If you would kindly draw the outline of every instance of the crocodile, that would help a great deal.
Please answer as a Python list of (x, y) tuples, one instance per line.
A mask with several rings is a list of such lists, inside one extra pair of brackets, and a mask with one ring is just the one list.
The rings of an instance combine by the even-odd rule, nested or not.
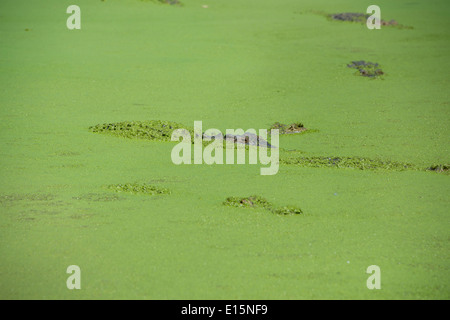
[(249, 132), (247, 132), (242, 135), (236, 135), (226, 134), (224, 137), (222, 133), (220, 133), (214, 136), (209, 136), (204, 134), (203, 132), (202, 137), (204, 140), (205, 138), (209, 140), (215, 139), (220, 140), (231, 141), (234, 143), (238, 143), (247, 145), (263, 147), (270, 148), (275, 148), (277, 147), (271, 145), (269, 142), (257, 135)]

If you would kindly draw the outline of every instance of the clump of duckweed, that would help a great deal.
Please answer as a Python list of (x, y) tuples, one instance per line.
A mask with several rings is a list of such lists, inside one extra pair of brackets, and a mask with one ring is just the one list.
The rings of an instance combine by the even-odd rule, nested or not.
[(172, 5), (181, 5), (181, 2), (178, 0), (158, 0), (159, 2)]
[(172, 132), (177, 129), (184, 129), (185, 126), (175, 122), (155, 120), (148, 121), (127, 121), (114, 123), (100, 124), (89, 128), (90, 131), (96, 133), (103, 133), (126, 138), (134, 138), (158, 141), (171, 141)]
[(302, 123), (298, 122), (293, 123), (288, 125), (279, 123), (280, 122), (275, 122), (270, 128), (269, 130), (275, 129), (279, 129), (279, 134), (288, 134), (301, 133), (307, 130)]
[(171, 193), (169, 189), (160, 187), (159, 186), (149, 185), (144, 183), (140, 184), (136, 183), (128, 183), (124, 184), (108, 185), (108, 189), (118, 192), (130, 193), (134, 194), (155, 195), (160, 195), (169, 194)]
[(442, 173), (449, 173), (450, 165), (446, 164), (441, 164), (443, 165), (432, 165), (431, 167), (427, 168), (427, 170)]
[(256, 195), (255, 195), (248, 197), (244, 198), (236, 197), (229, 197), (225, 200), (224, 204), (229, 206), (240, 207), (244, 207), (265, 208), (269, 208), (273, 206), (264, 198)]
[(356, 22), (361, 23), (365, 23), (370, 16), (369, 14), (357, 13), (339, 13), (337, 14), (330, 14), (329, 17), (334, 20), (343, 21)]
[(403, 171), (409, 169), (415, 169), (415, 166), (411, 164), (391, 161), (387, 161), (357, 157), (327, 157), (319, 156), (307, 157), (292, 155), (294, 156), (287, 156), (280, 159), (280, 163), (290, 165), (295, 165), (305, 167), (318, 167), (350, 168), (364, 170), (374, 170), (381, 169), (395, 171)]
[(296, 207), (290, 206), (284, 206), (284, 207), (273, 209), (273, 212), (280, 215), (286, 215), (301, 214), (303, 213), (301, 209)]
[(176, 5), (180, 6), (183, 4), (178, 0), (140, 0), (143, 2), (155, 2), (163, 4)]
[(28, 201), (49, 201), (55, 199), (55, 196), (51, 194), (8, 194), (6, 195), (0, 195), (0, 203), (7, 202)]
[(385, 74), (384, 73), (378, 63), (367, 62), (363, 60), (359, 61), (352, 61), (352, 63), (347, 65), (349, 68), (353, 68), (358, 70), (357, 74), (361, 75), (362, 76), (372, 78), (376, 78), (381, 76)]
[[(367, 23), (367, 19), (371, 16), (370, 14), (356, 13), (347, 12), (345, 13), (329, 14), (328, 17), (329, 19), (339, 21), (353, 22), (362, 24), (366, 24)], [(383, 20), (380, 21), (381, 26), (393, 26), (402, 29), (413, 29), (412, 27), (406, 26), (399, 24), (395, 19), (394, 21), (393, 19), (389, 21)]]
[[(188, 131), (190, 135), (191, 143), (195, 144), (194, 134), (194, 130), (179, 123), (169, 121), (153, 120), (148, 121), (128, 121), (113, 123), (100, 124), (89, 127), (89, 131), (96, 133), (102, 133), (120, 137), (142, 139), (156, 141), (171, 141), (172, 133), (177, 129), (184, 129)], [(216, 138), (202, 134), (202, 142), (203, 146), (207, 146), (212, 143), (207, 139), (214, 139), (222, 141), (223, 148), (227, 148), (226, 139), (232, 141), (235, 148), (240, 144), (247, 146), (274, 148), (271, 144), (259, 136), (248, 132), (243, 135), (227, 135), (223, 136), (222, 133), (218, 134)]]
[(78, 200), (82, 200), (100, 202), (105, 202), (121, 200), (123, 199), (121, 197), (117, 195), (105, 194), (91, 193), (87, 193), (89, 194), (83, 194), (76, 197), (72, 197), (73, 199)]
[(229, 206), (245, 208), (260, 208), (268, 210), (275, 214), (284, 215), (288, 215), (301, 214), (303, 213), (301, 209), (293, 206), (285, 206), (280, 208), (276, 208), (269, 202), (265, 198), (255, 195), (243, 198), (239, 197), (228, 197), (223, 204)]
[[(273, 148), (277, 148), (271, 145), (268, 141), (257, 135), (249, 132), (247, 132), (242, 135), (236, 135), (226, 134), (224, 137), (222, 134), (218, 135), (215, 139), (222, 141), (224, 148), (227, 148), (228, 142), (232, 142), (234, 147), (236, 149), (238, 144), (245, 145), (247, 150), (249, 146), (256, 147)], [(203, 139), (208, 138), (206, 139), (211, 139), (211, 136), (206, 136), (208, 135), (203, 134)], [(209, 145), (209, 141), (203, 140), (204, 145)]]

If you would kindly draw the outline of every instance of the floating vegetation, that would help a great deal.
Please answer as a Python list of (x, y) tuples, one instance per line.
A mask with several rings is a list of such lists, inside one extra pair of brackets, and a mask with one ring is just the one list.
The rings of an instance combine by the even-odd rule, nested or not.
[(70, 151), (60, 151), (62, 152), (53, 153), (52, 155), (64, 157), (70, 157), (82, 155), (80, 154), (82, 153)]
[(244, 207), (265, 208), (271, 208), (272, 206), (265, 198), (255, 195), (252, 196), (244, 198), (236, 197), (228, 197), (224, 203), (225, 205), (237, 207)]
[(220, 133), (214, 137), (202, 134), (202, 139), (207, 139), (207, 141), (203, 141), (203, 145), (208, 145), (210, 140), (222, 140), (225, 149), (227, 146), (227, 141), (233, 142), (235, 148), (237, 144), (242, 144), (248, 146), (262, 147), (269, 148), (277, 148), (271, 145), (268, 141), (253, 133), (249, 132), (246, 132), (242, 135), (235, 135), (227, 134), (224, 136)]
[(427, 170), (442, 173), (449, 173), (450, 165), (445, 164), (443, 165), (432, 165), (431, 167), (427, 168)]
[[(343, 13), (331, 14), (327, 15), (329, 19), (340, 21), (354, 22), (357, 23), (366, 24), (367, 20), (371, 15), (370, 14), (356, 13), (352, 13), (346, 12), (348, 13)], [(403, 29), (414, 29), (411, 27), (405, 26), (400, 24), (395, 20), (386, 21), (381, 19), (380, 24), (383, 26), (394, 26)]]
[[(185, 129), (189, 132), (192, 145), (194, 142), (194, 130), (176, 122), (156, 120), (149, 120), (147, 121), (128, 121), (113, 123), (100, 124), (89, 127), (89, 131), (96, 133), (110, 134), (114, 136), (129, 138), (133, 139), (134, 138), (155, 141), (166, 141), (170, 143), (173, 132), (178, 129)], [(221, 140), (224, 148), (228, 147), (225, 141), (232, 141), (236, 147), (237, 144), (243, 144), (247, 146), (253, 146), (271, 148), (275, 148), (269, 142), (257, 135), (250, 132), (246, 132), (242, 135), (234, 135), (228, 134), (224, 136), (220, 131), (215, 137), (202, 134), (202, 143), (205, 147), (210, 144), (213, 139)]]
[(118, 192), (130, 193), (135, 194), (156, 195), (160, 195), (169, 194), (171, 193), (169, 189), (143, 183), (144, 184), (132, 183), (128, 183), (124, 184), (108, 185), (108, 189)]
[(268, 210), (275, 214), (284, 215), (288, 215), (299, 214), (303, 213), (301, 209), (293, 206), (286, 206), (279, 208), (274, 208), (273, 205), (264, 198), (256, 195), (242, 198), (240, 197), (228, 197), (223, 204), (228, 206), (248, 208), (260, 208)]
[(361, 23), (365, 23), (370, 16), (369, 14), (355, 13), (339, 13), (337, 14), (330, 14), (329, 17), (334, 20), (343, 21), (357, 22)]
[(128, 121), (96, 125), (89, 128), (90, 131), (96, 133), (103, 133), (126, 138), (134, 138), (158, 141), (171, 141), (172, 132), (177, 129), (182, 129), (186, 126), (170, 121), (151, 120), (147, 121)]
[(140, 0), (143, 2), (157, 2), (157, 3), (173, 5), (182, 6), (182, 3), (178, 0)]
[(280, 163), (288, 165), (295, 165), (305, 167), (317, 167), (315, 168), (323, 167), (346, 168), (350, 168), (364, 170), (374, 170), (381, 169), (395, 171), (402, 171), (410, 169), (415, 169), (414, 165), (406, 163), (387, 161), (356, 157), (323, 157), (319, 156), (311, 157), (306, 157), (293, 155), (280, 159)]
[(180, 1), (178, 0), (158, 0), (158, 2), (172, 5), (182, 5)]
[(360, 61), (352, 61), (352, 63), (347, 65), (349, 68), (353, 68), (358, 70), (358, 74), (365, 77), (376, 78), (381, 76), (385, 74), (384, 73), (381, 68), (381, 66), (377, 63), (367, 62), (362, 60)]
[(271, 210), (275, 213), (281, 215), (288, 215), (301, 214), (303, 213), (301, 209), (293, 206), (286, 206), (279, 208)]
[(8, 202), (12, 202), (23, 201), (23, 200), (28, 201), (48, 201), (52, 200), (56, 197), (55, 196), (51, 194), (11, 194), (7, 195), (0, 195), (0, 203)]
[(279, 123), (280, 122), (275, 122), (270, 128), (269, 130), (275, 129), (279, 129), (279, 134), (292, 134), (305, 132), (307, 130), (302, 123), (298, 122), (294, 123), (288, 125)]
[(89, 194), (78, 195), (80, 196), (74, 197), (72, 198), (76, 200), (81, 200), (99, 202), (105, 202), (121, 200), (123, 199), (117, 195), (105, 194), (91, 193), (87, 193)]

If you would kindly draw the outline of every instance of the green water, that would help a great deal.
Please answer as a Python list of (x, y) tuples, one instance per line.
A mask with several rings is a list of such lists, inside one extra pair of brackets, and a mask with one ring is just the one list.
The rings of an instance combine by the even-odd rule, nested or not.
[[(203, 128), (268, 128), (275, 122), (288, 123), (301, 122), (316, 133), (280, 136), (280, 148), (301, 152), (306, 157), (364, 157), (412, 164), (418, 167), (449, 163), (449, 82), (450, 26), (448, 1), (378, 0), (383, 19), (414, 27), (410, 30), (383, 26), (381, 30), (369, 30), (362, 24), (330, 21), (319, 13), (364, 12), (371, 2), (352, 0), (255, 0), (237, 1), (184, 0), (182, 7), (133, 0), (75, 1), (81, 9), (81, 30), (66, 29), (66, 8), (74, 2), (63, 0), (30, 1), (6, 0), (0, 1), (0, 249), (0, 299), (420, 299), (449, 299), (449, 174), (415, 170), (399, 171), (301, 167), (281, 164), (277, 175), (260, 176), (260, 165), (174, 165), (171, 160), (172, 143), (121, 138), (91, 133), (88, 128), (97, 124), (127, 121), (167, 120), (193, 127), (194, 120), (203, 120)], [(264, 209), (223, 206), (226, 197), (262, 196), (276, 207), (291, 206), (300, 207), (304, 214), (283, 216)], [(114, 193), (107, 186), (128, 183), (147, 184), (170, 190), (170, 194), (151, 196), (144, 194)], [(347, 64), (355, 60), (378, 62), (383, 68), (384, 80), (355, 76)], [(68, 290), (66, 284), (68, 265), (80, 266), (82, 290)], [(381, 270), (381, 290), (368, 290), (366, 268), (377, 264)]]

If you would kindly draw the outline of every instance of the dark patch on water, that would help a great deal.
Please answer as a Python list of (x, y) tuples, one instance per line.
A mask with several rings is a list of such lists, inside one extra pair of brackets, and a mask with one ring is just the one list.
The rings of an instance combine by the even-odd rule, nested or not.
[(182, 5), (181, 1), (177, 0), (141, 0), (139, 1), (146, 2), (154, 2), (162, 4), (167, 4), (171, 5), (182, 6)]
[(268, 210), (275, 214), (282, 215), (286, 215), (301, 214), (303, 213), (301, 209), (293, 206), (284, 206), (279, 208), (275, 208), (268, 200), (260, 196), (254, 195), (247, 197), (228, 197), (223, 204), (229, 206), (245, 208), (260, 208)]
[[(327, 15), (329, 19), (337, 21), (353, 22), (357, 23), (366, 24), (367, 20), (371, 15), (372, 14), (356, 13), (347, 12), (343, 13), (331, 14)], [(398, 23), (396, 20), (393, 19), (388, 21), (384, 20), (380, 21), (381, 26), (391, 26), (403, 29), (412, 29), (412, 27), (405, 26)]]
[(55, 165), (49, 167), (52, 168), (68, 168), (72, 169), (84, 167), (85, 166), (84, 164), (74, 163), (73, 164), (69, 164)]
[(176, 122), (155, 120), (151, 120), (149, 121), (128, 121), (113, 123), (100, 124), (89, 127), (90, 132), (109, 134), (116, 136), (128, 138), (135, 138), (156, 141), (171, 141), (171, 137), (174, 130), (179, 129), (183, 129), (186, 127)]
[(114, 201), (123, 200), (124, 198), (117, 195), (106, 194), (96, 193), (86, 193), (88, 194), (83, 194), (79, 196), (75, 197), (72, 198), (76, 200), (81, 200), (97, 202), (107, 202)]
[(49, 201), (54, 200), (55, 196), (51, 194), (10, 194), (8, 195), (0, 195), (0, 203), (12, 203), (22, 201)]
[(279, 134), (292, 134), (305, 132), (308, 129), (304, 127), (303, 123), (299, 122), (295, 122), (291, 124), (288, 125), (279, 123), (280, 122), (275, 122), (268, 130), (277, 129), (279, 130)]
[(410, 169), (417, 169), (413, 164), (391, 161), (386, 161), (375, 159), (371, 159), (359, 157), (338, 157), (334, 156), (330, 157), (317, 156), (311, 157), (307, 157), (295, 155), (288, 155), (285, 157), (280, 159), (280, 164), (295, 165), (305, 167), (313, 167), (318, 168), (322, 167), (343, 168), (350, 168), (364, 170), (374, 170), (381, 169), (393, 171), (402, 171)]
[[(277, 148), (273, 146), (267, 141), (261, 137), (253, 133), (246, 132), (242, 135), (235, 135), (227, 134), (223, 137), (222, 133), (218, 134), (214, 137), (202, 134), (202, 138), (221, 140), (225, 142), (233, 143), (234, 145), (241, 144), (248, 146), (262, 147), (267, 148)], [(204, 144), (209, 144), (209, 142), (205, 141)], [(227, 143), (224, 143), (223, 146), (226, 147)]]
[(57, 152), (52, 155), (63, 157), (70, 157), (82, 155), (81, 154), (80, 152), (68, 151), (59, 151), (61, 152)]
[(272, 212), (279, 215), (288, 215), (301, 214), (303, 213), (301, 209), (293, 206), (284, 206), (282, 207), (273, 209)]
[(243, 207), (264, 208), (271, 208), (272, 206), (265, 198), (255, 195), (251, 196), (242, 198), (238, 197), (229, 197), (225, 200), (224, 204), (230, 206), (239, 207)]
[(441, 173), (449, 173), (450, 165), (444, 164), (440, 165), (433, 165), (428, 168), (427, 169), (427, 170), (436, 172)]
[(108, 189), (118, 192), (123, 193), (137, 194), (150, 195), (163, 195), (172, 193), (169, 189), (163, 187), (142, 183), (126, 183), (122, 184), (108, 185)]
[(357, 69), (358, 71), (357, 75), (358, 74), (365, 77), (373, 78), (377, 78), (385, 74), (378, 63), (367, 62), (363, 60), (359, 60), (361, 61), (352, 61), (352, 63), (348, 64), (347, 67)]
[(331, 19), (341, 21), (347, 21), (354, 22), (365, 23), (370, 16), (369, 14), (355, 13), (339, 13), (337, 14), (331, 14), (329, 15)]
[(172, 5), (181, 5), (181, 2), (178, 0), (159, 0), (159, 2)]
[[(372, 15), (370, 14), (365, 13), (349, 12), (342, 12), (344, 13), (339, 13), (329, 14), (325, 15), (331, 20), (338, 21), (353, 22), (362, 24), (366, 24), (367, 23), (367, 19)], [(395, 27), (401, 29), (413, 29), (413, 27), (406, 26), (398, 23), (396, 20), (393, 19), (388, 21), (384, 20), (381, 20), (380, 23), (382, 26), (389, 27)]]
[[(134, 139), (133, 138), (155, 141), (162, 141), (171, 142), (172, 134), (176, 129), (183, 129), (187, 130), (191, 137), (191, 143), (194, 143), (194, 131), (193, 129), (178, 123), (170, 121), (152, 120), (147, 121), (126, 121), (114, 123), (109, 123), (99, 124), (89, 127), (89, 130), (94, 133), (109, 134), (115, 136)], [(209, 145), (211, 141), (205, 141), (205, 139), (229, 141), (235, 144), (243, 144), (249, 146), (256, 146), (270, 148), (275, 148), (269, 142), (257, 135), (246, 131), (243, 135), (223, 135), (222, 133), (218, 133), (215, 137), (202, 134), (203, 145)], [(227, 143), (222, 143), (225, 148)]]
[(166, 178), (158, 178), (152, 179), (147, 181), (148, 184), (153, 184), (170, 183), (179, 183), (187, 181), (185, 179), (175, 178), (168, 177)]

